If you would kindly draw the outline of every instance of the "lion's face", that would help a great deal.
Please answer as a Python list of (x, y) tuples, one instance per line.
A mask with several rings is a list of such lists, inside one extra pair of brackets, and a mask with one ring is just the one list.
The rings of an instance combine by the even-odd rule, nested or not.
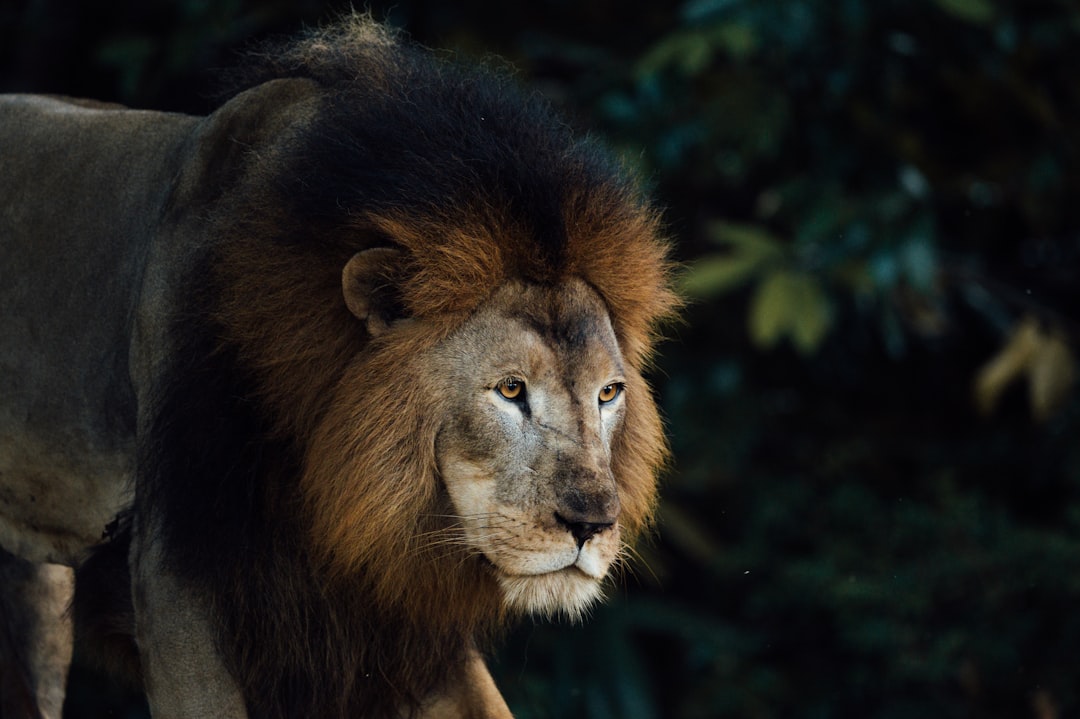
[(489, 563), (511, 609), (530, 612), (578, 614), (600, 595), (601, 582), (620, 552), (620, 498), (611, 467), (613, 440), (623, 420), (628, 372), (605, 308), (598, 295), (583, 282), (575, 281), (551, 289), (513, 283), (504, 286), (439, 347), (440, 363), (449, 369), (447, 414), (435, 442), (439, 471), (469, 548)]

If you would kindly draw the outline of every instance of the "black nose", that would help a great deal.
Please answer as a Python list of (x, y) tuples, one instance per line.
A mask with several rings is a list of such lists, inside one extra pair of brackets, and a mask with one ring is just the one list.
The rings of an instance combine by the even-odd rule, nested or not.
[(571, 518), (569, 519), (556, 512), (555, 517), (559, 524), (565, 526), (576, 540), (579, 549), (592, 537), (602, 531), (612, 526), (615, 522), (598, 522), (582, 521)]

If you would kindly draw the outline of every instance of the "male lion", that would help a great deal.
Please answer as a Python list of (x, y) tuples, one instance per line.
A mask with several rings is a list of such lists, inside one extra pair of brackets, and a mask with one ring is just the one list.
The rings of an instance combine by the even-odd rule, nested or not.
[(535, 97), (523, 96), (498, 72), (468, 70), (410, 45), (366, 19), (354, 17), (277, 52), (262, 53), (243, 90), (207, 118), (137, 111), (70, 99), (11, 95), (0, 102), (0, 526), (2, 588), (5, 716), (58, 716), (72, 635), (64, 604), (76, 571), (76, 624), (111, 593), (130, 608), (139, 669), (154, 717), (509, 717), (480, 656), (494, 630), (521, 613), (578, 615), (595, 599), (624, 546), (648, 524), (665, 447), (656, 409), (641, 374), (655, 340), (655, 325), (674, 308), (666, 246), (655, 214), (614, 161), (577, 138)]

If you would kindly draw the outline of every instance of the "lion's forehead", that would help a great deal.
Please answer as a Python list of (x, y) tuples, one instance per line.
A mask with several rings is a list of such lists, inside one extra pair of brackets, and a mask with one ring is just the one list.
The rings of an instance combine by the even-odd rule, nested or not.
[(499, 325), (504, 331), (504, 353), (530, 366), (521, 369), (536, 374), (562, 377), (565, 382), (587, 384), (615, 379), (625, 371), (619, 346), (606, 308), (594, 291), (582, 282), (574, 281), (552, 288), (524, 287), (512, 283), (504, 288), (498, 305)]

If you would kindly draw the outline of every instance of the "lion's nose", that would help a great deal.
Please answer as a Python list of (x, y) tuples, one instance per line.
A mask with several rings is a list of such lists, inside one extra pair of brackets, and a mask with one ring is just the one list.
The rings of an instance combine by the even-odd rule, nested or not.
[(574, 477), (575, 483), (559, 493), (554, 515), (558, 524), (566, 528), (576, 540), (579, 549), (591, 538), (614, 525), (620, 513), (620, 501), (612, 479), (608, 482), (602, 481), (600, 473), (581, 473)]
[(594, 515), (572, 512), (561, 513), (556, 511), (555, 516), (558, 523), (567, 528), (575, 539), (579, 549), (593, 536), (614, 525), (618, 510), (614, 512), (604, 512)]

